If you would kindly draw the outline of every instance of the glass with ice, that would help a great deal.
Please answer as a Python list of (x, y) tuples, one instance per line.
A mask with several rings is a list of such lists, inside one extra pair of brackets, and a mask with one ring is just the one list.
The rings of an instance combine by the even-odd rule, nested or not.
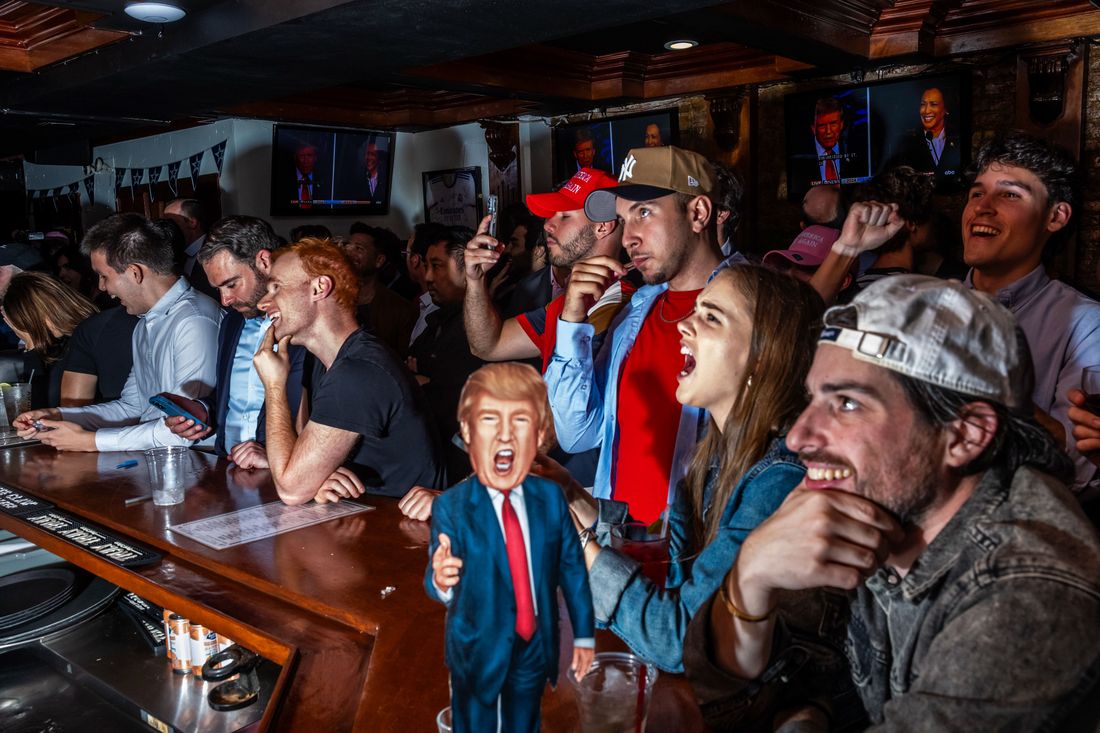
[(21, 414), (31, 409), (31, 385), (27, 383), (8, 384), (0, 389), (3, 399), (4, 407), (6, 414), (5, 427), (10, 427), (12, 421)]
[(184, 499), (186, 484), (190, 466), (190, 449), (186, 447), (174, 446), (150, 449), (144, 452), (149, 471), (154, 505), (167, 506), (181, 503)]
[(595, 655), (595, 659), (587, 674), (579, 681), (568, 675), (575, 688), (580, 717), (580, 733), (638, 733), (644, 730), (653, 686), (658, 676), (656, 667), (630, 653), (604, 652)]

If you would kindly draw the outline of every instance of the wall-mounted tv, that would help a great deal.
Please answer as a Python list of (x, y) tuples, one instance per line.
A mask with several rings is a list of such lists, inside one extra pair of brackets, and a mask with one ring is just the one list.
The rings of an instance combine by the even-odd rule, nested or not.
[(638, 147), (679, 144), (679, 113), (677, 108), (671, 108), (638, 114), (559, 126), (554, 129), (554, 175), (557, 182), (567, 181), (580, 167), (596, 168), (618, 177), (619, 169), (629, 150)]
[(389, 207), (395, 134), (386, 132), (278, 124), (274, 126), (272, 149), (271, 215), (377, 215), (387, 214)]
[(823, 184), (854, 184), (866, 181), (886, 168), (904, 164), (935, 177), (939, 188), (949, 187), (959, 181), (970, 157), (969, 80), (965, 73), (960, 72), (877, 83), (861, 86), (790, 94), (785, 99), (788, 192), (791, 201), (798, 201), (811, 186)]

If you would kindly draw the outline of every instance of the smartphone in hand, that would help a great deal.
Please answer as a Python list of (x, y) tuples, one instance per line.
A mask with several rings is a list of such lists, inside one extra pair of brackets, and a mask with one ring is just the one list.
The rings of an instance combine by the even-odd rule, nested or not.
[(195, 424), (204, 429), (209, 427), (207, 424), (163, 394), (159, 394), (149, 398), (149, 403), (169, 416), (180, 416), (195, 422)]

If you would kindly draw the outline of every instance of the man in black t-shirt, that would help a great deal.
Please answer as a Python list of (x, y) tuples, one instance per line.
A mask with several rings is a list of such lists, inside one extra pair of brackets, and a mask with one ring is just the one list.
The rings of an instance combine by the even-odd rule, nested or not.
[[(329, 242), (308, 238), (273, 253), (268, 292), (258, 305), (273, 319), (254, 361), (266, 393), (266, 449), (253, 443), (232, 457), (241, 468), (270, 467), (280, 498), (289, 505), (314, 500), (321, 502), (357, 497), (366, 490), (399, 498), (415, 485), (445, 488), (438, 446), (423, 393), (393, 351), (357, 327), (354, 308), (359, 284), (343, 252)], [(311, 405), (307, 421), (298, 435), (292, 423), (285, 388), (289, 367), (288, 348), (291, 343), (305, 347), (318, 361), (311, 382)]]

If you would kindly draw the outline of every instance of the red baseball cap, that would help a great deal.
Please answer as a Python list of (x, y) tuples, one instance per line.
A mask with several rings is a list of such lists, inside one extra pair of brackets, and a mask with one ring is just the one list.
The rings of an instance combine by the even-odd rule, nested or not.
[(585, 200), (592, 191), (618, 186), (616, 179), (599, 169), (582, 168), (556, 192), (526, 195), (526, 205), (533, 214), (542, 218), (549, 218), (558, 212), (584, 209)]

